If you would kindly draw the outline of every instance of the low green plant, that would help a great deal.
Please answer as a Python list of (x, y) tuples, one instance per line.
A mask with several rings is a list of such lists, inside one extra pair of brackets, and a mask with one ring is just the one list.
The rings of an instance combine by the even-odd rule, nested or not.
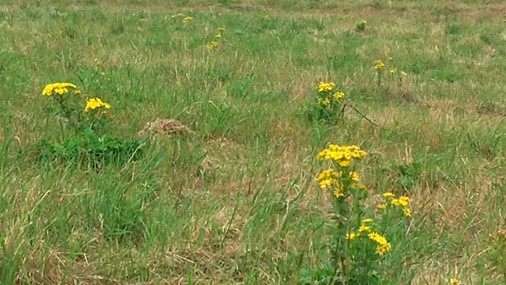
[(407, 196), (396, 197), (392, 192), (383, 193), (380, 204), (376, 205), (369, 203), (369, 194), (364, 185), (360, 183), (359, 175), (355, 170), (354, 162), (361, 159), (367, 154), (357, 146), (347, 146), (331, 145), (319, 153), (317, 158), (321, 161), (328, 161), (329, 167), (319, 173), (316, 179), (322, 189), (330, 193), (333, 208), (332, 219), (332, 242), (327, 248), (331, 257), (329, 261), (325, 259), (323, 267), (315, 270), (305, 270), (302, 275), (304, 284), (380, 284), (383, 280), (383, 272), (387, 270), (383, 266), (383, 260), (392, 250), (392, 245), (389, 240), (401, 241), (404, 235), (403, 228), (407, 218), (411, 217), (411, 211), (409, 205), (410, 200)]
[(356, 24), (356, 28), (355, 26), (357, 32), (361, 32), (365, 31), (367, 22), (366, 20), (363, 20)]

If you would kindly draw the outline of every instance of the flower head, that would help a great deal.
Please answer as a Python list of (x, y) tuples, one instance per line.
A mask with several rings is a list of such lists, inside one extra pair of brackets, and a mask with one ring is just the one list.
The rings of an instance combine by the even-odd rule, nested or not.
[(41, 94), (45, 96), (60, 95), (62, 96), (68, 93), (70, 89), (74, 91), (74, 94), (80, 94), (80, 92), (74, 84), (70, 83), (54, 83), (46, 85)]
[(382, 210), (386, 208), (386, 204), (382, 203), (383, 204), (379, 204), (375, 207), (377, 208), (375, 209)]
[(395, 195), (393, 193), (389, 192), (385, 192), (384, 194), (383, 192), (383, 197), (386, 199), (390, 199), (395, 197)]
[(460, 281), (458, 279), (454, 278), (450, 278), (450, 283), (451, 285), (455, 285), (459, 284)]
[(349, 146), (342, 146), (330, 144), (329, 147), (323, 150), (318, 154), (317, 159), (320, 160), (330, 160), (342, 167), (348, 167), (354, 159), (360, 159), (366, 155), (366, 152), (362, 150), (357, 146), (353, 145)]
[(211, 50), (215, 50), (219, 47), (219, 43), (216, 41), (211, 41), (206, 44), (207, 49), (211, 51)]
[(356, 239), (355, 238), (360, 236), (361, 235), (354, 232), (349, 232), (351, 233), (346, 234), (345, 239), (350, 240)]
[(374, 63), (374, 69), (378, 72), (380, 72), (385, 66), (385, 64), (380, 60), (376, 60)]
[(369, 226), (361, 225), (358, 230), (360, 232), (358, 233), (367, 232), (371, 232), (371, 228)]
[(179, 14), (175, 14), (170, 17), (173, 19), (180, 17), (184, 17), (186, 16), (182, 13), (177, 13)]
[(93, 110), (101, 108), (106, 109), (110, 109), (110, 104), (102, 102), (101, 99), (97, 98), (92, 98), (87, 100), (87, 103), (84, 111), (87, 112), (90, 110)]
[(184, 17), (182, 21), (183, 24), (187, 24), (191, 22), (193, 19), (192, 17), (188, 16), (186, 17)]
[(339, 100), (344, 98), (346, 96), (345, 93), (341, 92), (336, 92), (333, 96), (336, 101), (340, 101)]
[(371, 240), (375, 241), (377, 244), (376, 251), (379, 255), (383, 255), (387, 252), (391, 250), (391, 245), (387, 240), (386, 238), (382, 236), (377, 233), (373, 232), (372, 232), (368, 234), (368, 238)]
[(327, 83), (323, 82), (320, 82), (317, 89), (318, 89), (318, 92), (323, 92), (332, 91), (335, 86), (335, 84), (331, 82)]

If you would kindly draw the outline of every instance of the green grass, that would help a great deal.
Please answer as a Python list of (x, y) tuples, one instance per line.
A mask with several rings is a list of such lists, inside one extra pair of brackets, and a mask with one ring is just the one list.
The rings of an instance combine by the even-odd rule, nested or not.
[[(506, 226), (505, 210), (506, 86), (502, 77), (506, 68), (506, 21), (496, 12), (506, 7), (501, 1), (395, 1), (275, 1), (171, 1), (79, 1), (71, 6), (62, 1), (10, 1), (0, 4), (0, 125), (0, 284), (161, 284), (296, 284), (303, 268), (316, 268), (328, 260), (326, 249), (333, 230), (326, 224), (331, 213), (329, 201), (314, 180), (320, 168), (315, 158), (318, 151), (330, 143), (359, 145), (369, 154), (358, 168), (369, 191), (374, 194), (390, 191), (412, 197), (413, 218), (407, 236), (384, 261), (389, 270), (386, 284), (448, 284), (449, 277), (457, 277), (464, 284), (503, 284), (506, 274), (499, 242), (488, 239)], [(176, 118), (196, 133), (186, 136), (158, 136), (144, 158), (121, 167), (104, 167), (99, 173), (70, 165), (40, 165), (24, 152), (42, 138), (60, 140), (58, 122), (46, 119), (47, 98), (40, 96), (43, 86), (53, 82), (75, 82), (88, 96), (96, 96), (111, 104), (116, 135), (130, 138), (155, 118)], [(345, 112), (343, 122), (333, 126), (309, 123), (301, 114), (301, 105), (311, 97), (318, 81), (333, 81), (349, 95), (354, 106), (379, 126), (371, 124), (350, 108)], [(373, 60), (388, 61), (389, 56), (397, 69), (409, 73), (402, 85), (387, 80), (379, 88), (374, 80)], [(208, 52), (205, 44), (213, 39), (219, 27), (226, 27), (219, 50)], [(181, 12), (194, 18), (187, 26), (170, 16)], [(362, 32), (355, 32), (355, 25), (366, 18), (368, 27)], [(96, 67), (95, 57), (103, 63)]]

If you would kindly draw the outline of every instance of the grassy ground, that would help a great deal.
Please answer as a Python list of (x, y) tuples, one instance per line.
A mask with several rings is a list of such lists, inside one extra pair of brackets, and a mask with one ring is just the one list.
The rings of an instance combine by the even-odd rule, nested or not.
[[(331, 206), (313, 178), (320, 168), (314, 156), (329, 143), (360, 145), (369, 154), (359, 167), (368, 190), (376, 194), (388, 191), (411, 196), (413, 215), (406, 240), (394, 247), (383, 263), (389, 267), (386, 284), (448, 284), (449, 277), (456, 277), (464, 284), (502, 284), (506, 278), (498, 231), (506, 228), (505, 206), (506, 88), (506, 5), (501, 1), (314, 1), (237, 1), (171, 1), (79, 1), (71, 6), (62, 1), (10, 1), (0, 4), (0, 140), (0, 284), (124, 284), (296, 284), (302, 269), (318, 267), (328, 259), (325, 249), (332, 234), (327, 222)], [(47, 82), (75, 82), (87, 95), (100, 97), (111, 104), (116, 136), (135, 137), (144, 124), (158, 118), (175, 118), (195, 132), (189, 135), (158, 137), (145, 158), (122, 167), (107, 167), (98, 173), (64, 165), (41, 166), (19, 153), (43, 138), (59, 139), (59, 127), (45, 116), (44, 108), (48, 100), (39, 94)], [(333, 125), (309, 123), (301, 113), (301, 105), (313, 96), (318, 81), (333, 81), (349, 95), (354, 107), (369, 118), (373, 124), (350, 108), (346, 109), (343, 122)], [(378, 87), (372, 65), (377, 58), (407, 73), (401, 85), (386, 77)], [(215, 39), (218, 27), (226, 27), (217, 50), (209, 52), (205, 45)], [(187, 24), (170, 16), (181, 12), (194, 18)], [(368, 23), (364, 32), (355, 32), (355, 25), (365, 19)]]

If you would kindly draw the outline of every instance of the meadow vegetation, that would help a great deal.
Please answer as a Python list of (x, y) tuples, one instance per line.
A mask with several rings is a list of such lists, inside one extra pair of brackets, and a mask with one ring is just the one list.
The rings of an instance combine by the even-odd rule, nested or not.
[[(506, 81), (506, 4), (502, 1), (254, 0), (100, 1), (26, 0), (0, 2), (0, 266), (0, 284), (506, 284)], [(176, 127), (155, 132), (153, 122), (169, 122)], [(57, 100), (76, 100), (72, 113)]]

